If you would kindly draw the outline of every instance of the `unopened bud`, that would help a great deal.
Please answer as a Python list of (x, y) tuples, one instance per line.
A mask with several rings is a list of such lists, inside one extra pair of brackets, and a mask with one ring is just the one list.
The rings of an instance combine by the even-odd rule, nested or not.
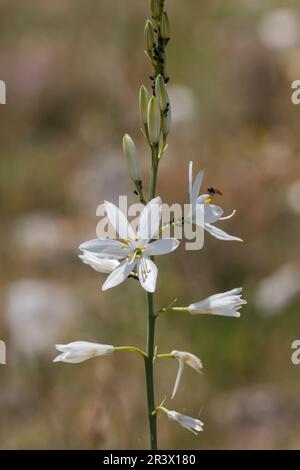
[(149, 54), (152, 50), (154, 45), (154, 30), (152, 22), (149, 20), (147, 20), (145, 24), (144, 33), (144, 44), (145, 50), (149, 52)]
[(148, 107), (148, 114), (147, 118), (148, 126), (149, 139), (152, 145), (153, 144), (158, 144), (160, 138), (161, 124), (161, 112), (156, 98), (152, 96), (149, 102)]
[(169, 39), (170, 35), (170, 28), (169, 19), (167, 13), (164, 11), (161, 16), (161, 22), (160, 27), (161, 37), (164, 39)]
[(148, 124), (147, 123), (147, 117), (148, 107), (149, 95), (147, 90), (145, 86), (143, 84), (140, 89), (139, 96), (139, 106), (141, 119), (144, 125)]
[(123, 149), (127, 160), (129, 171), (129, 173), (133, 181), (136, 182), (140, 181), (140, 177), (139, 164), (136, 147), (133, 140), (132, 139), (128, 134), (125, 134), (123, 138)]
[(159, 0), (150, 0), (150, 4), (151, 12), (153, 18), (158, 19), (160, 17), (161, 9), (161, 1)]
[(165, 85), (163, 77), (159, 74), (156, 79), (155, 86), (155, 90), (156, 96), (158, 100), (160, 108), (162, 112), (166, 110), (167, 105), (167, 101), (168, 99)]

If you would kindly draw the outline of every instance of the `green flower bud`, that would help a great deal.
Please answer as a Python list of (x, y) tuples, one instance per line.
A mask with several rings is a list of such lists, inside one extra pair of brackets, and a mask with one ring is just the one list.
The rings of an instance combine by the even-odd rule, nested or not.
[(148, 114), (147, 118), (148, 126), (149, 139), (152, 145), (153, 144), (157, 144), (159, 143), (161, 127), (161, 112), (157, 100), (154, 96), (152, 96), (149, 102), (148, 107)]
[(147, 20), (145, 24), (144, 33), (144, 44), (145, 50), (149, 52), (149, 54), (152, 50), (154, 45), (154, 30), (152, 22), (149, 20)]
[(149, 95), (147, 90), (145, 86), (143, 84), (140, 88), (139, 95), (139, 106), (141, 119), (144, 125), (148, 124), (147, 123), (148, 103), (149, 99)]
[(169, 20), (168, 16), (166, 12), (163, 12), (161, 18), (161, 22), (160, 26), (161, 36), (163, 39), (167, 39), (170, 38), (170, 27)]
[(155, 86), (155, 90), (156, 96), (158, 100), (160, 108), (162, 112), (166, 110), (167, 105), (167, 101), (168, 99), (165, 85), (163, 77), (159, 74), (156, 79)]
[(137, 182), (141, 180), (140, 175), (139, 164), (136, 147), (133, 140), (132, 139), (128, 134), (125, 134), (123, 138), (123, 148), (125, 156), (127, 160), (129, 171), (129, 173), (131, 177), (134, 182)]
[(160, 16), (161, 8), (161, 4), (160, 0), (150, 0), (150, 4), (151, 12), (153, 18), (158, 19)]

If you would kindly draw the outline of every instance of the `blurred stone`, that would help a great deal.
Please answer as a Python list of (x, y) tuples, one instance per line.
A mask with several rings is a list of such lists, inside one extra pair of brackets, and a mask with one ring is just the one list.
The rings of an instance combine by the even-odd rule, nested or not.
[(72, 187), (72, 192), (77, 204), (85, 207), (93, 213), (96, 213), (96, 209), (98, 204), (102, 203), (104, 199), (113, 200), (118, 194), (126, 194), (127, 190), (126, 184), (128, 181), (127, 168), (125, 159), (122, 152), (122, 145), (120, 142), (120, 148), (116, 149), (110, 148), (101, 149), (94, 155), (89, 158), (84, 166), (79, 169), (78, 173), (75, 174)]
[(266, 278), (262, 280), (259, 284), (255, 294), (255, 302), (257, 306), (263, 314), (271, 315), (280, 313), (284, 308), (300, 291), (300, 270), (299, 266), (292, 264), (286, 264)]
[(9, 350), (28, 357), (32, 357), (40, 354), (55, 355), (54, 347), (55, 343), (63, 340), (70, 327), (72, 322), (78, 312), (78, 305), (72, 291), (69, 287), (52, 282), (33, 279), (25, 279), (12, 283), (8, 288), (5, 304), (4, 316), (8, 330), (9, 336)]
[[(270, 385), (257, 385), (237, 390), (217, 398), (211, 404), (210, 410), (217, 426), (224, 430), (226, 434), (223, 445), (227, 448), (240, 449), (271, 449), (286, 447), (286, 442), (290, 442), (292, 436), (295, 436), (299, 430), (300, 408), (299, 400), (297, 394), (282, 391)], [(298, 437), (296, 444), (299, 448), (300, 440)], [(287, 430), (282, 438), (282, 429)]]
[(300, 215), (300, 179), (298, 179), (290, 185), (287, 192), (286, 197), (288, 205), (291, 210), (298, 215)]
[(295, 47), (299, 43), (300, 35), (300, 24), (299, 17), (296, 10), (285, 8), (280, 8), (272, 11), (264, 15), (258, 27), (258, 33), (261, 40), (265, 46), (280, 51), (286, 50)]
[(173, 85), (169, 87), (168, 91), (170, 99), (172, 116), (171, 120), (172, 124), (188, 123), (193, 120), (193, 119), (197, 113), (196, 97), (191, 89), (184, 85), (179, 84), (177, 85)]
[(50, 213), (44, 212), (32, 212), (19, 217), (14, 224), (13, 237), (13, 241), (17, 249), (21, 251), (22, 253), (30, 256), (35, 255), (46, 257), (51, 256), (60, 251), (65, 247), (66, 249), (66, 243), (70, 243), (70, 232), (65, 221), (59, 217)]

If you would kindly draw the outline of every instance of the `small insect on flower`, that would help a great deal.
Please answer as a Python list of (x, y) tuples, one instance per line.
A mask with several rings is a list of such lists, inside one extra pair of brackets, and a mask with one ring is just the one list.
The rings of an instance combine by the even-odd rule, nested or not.
[[(190, 212), (188, 216), (185, 220), (185, 223), (194, 223), (199, 225), (213, 236), (218, 239), (226, 241), (242, 241), (240, 238), (230, 235), (213, 224), (220, 220), (225, 220), (230, 218), (236, 213), (235, 209), (229, 216), (223, 216), (224, 212), (222, 208), (216, 205), (212, 204), (212, 193), (222, 195), (221, 191), (211, 187), (206, 194), (199, 195), (199, 193), (204, 174), (203, 169), (198, 173), (193, 182), (193, 162), (191, 161), (189, 165), (189, 188), (190, 208)], [(196, 216), (201, 214), (201, 217)]]
[(55, 346), (57, 350), (61, 352), (52, 362), (55, 362), (80, 363), (84, 361), (94, 357), (107, 355), (113, 352), (115, 346), (82, 341), (76, 341), (64, 345), (58, 344)]
[(211, 196), (213, 196), (217, 194), (221, 196), (224, 194), (218, 189), (213, 187), (209, 187), (207, 190), (208, 194)]

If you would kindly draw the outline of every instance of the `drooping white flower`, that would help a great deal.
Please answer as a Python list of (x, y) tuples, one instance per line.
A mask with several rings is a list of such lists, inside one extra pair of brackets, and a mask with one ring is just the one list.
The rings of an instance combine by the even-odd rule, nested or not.
[(241, 309), (242, 305), (247, 304), (247, 300), (242, 299), (242, 288), (235, 288), (235, 289), (222, 293), (215, 294), (208, 297), (203, 300), (189, 305), (186, 309), (192, 314), (211, 314), (216, 315), (236, 317), (240, 317), (240, 313), (239, 310)]
[(57, 344), (56, 349), (61, 352), (54, 360), (53, 362), (57, 362), (80, 363), (94, 357), (107, 355), (113, 352), (115, 346), (82, 341), (76, 341), (65, 345)]
[(179, 383), (181, 379), (184, 367), (185, 364), (191, 367), (199, 373), (201, 374), (202, 372), (203, 366), (201, 361), (198, 357), (191, 353), (174, 350), (174, 351), (171, 352), (172, 357), (173, 356), (178, 360), (179, 364), (178, 372), (176, 378), (171, 398), (175, 398), (174, 397), (178, 389)]
[[(212, 225), (219, 220), (223, 220), (231, 218), (235, 214), (235, 210), (228, 216), (223, 217), (224, 212), (221, 207), (211, 204), (212, 200), (210, 194), (203, 194), (198, 196), (203, 179), (204, 171), (202, 170), (197, 174), (193, 183), (193, 162), (191, 161), (189, 165), (189, 187), (190, 209), (190, 213), (184, 222), (201, 224), (201, 227), (207, 231), (216, 238), (225, 241), (242, 241), (242, 239), (228, 234), (219, 228)], [(199, 215), (197, 218), (197, 212)]]
[(153, 240), (159, 229), (161, 214), (161, 199), (158, 196), (150, 201), (144, 208), (140, 217), (138, 229), (136, 234), (133, 228), (124, 215), (115, 205), (109, 202), (105, 202), (105, 207), (107, 215), (112, 225), (121, 238), (121, 241), (108, 239), (96, 239), (85, 242), (79, 248), (85, 252), (94, 253), (99, 256), (119, 260), (120, 264), (116, 267), (108, 277), (102, 287), (102, 290), (106, 290), (115, 286), (123, 282), (130, 274), (135, 269), (142, 287), (149, 292), (154, 292), (155, 290), (157, 275), (157, 267), (150, 257), (169, 253), (175, 250), (179, 246), (179, 241), (174, 238), (168, 238)]
[(204, 424), (198, 419), (192, 417), (181, 414), (175, 411), (171, 411), (161, 407), (166, 413), (169, 419), (176, 421), (183, 427), (194, 433), (196, 435), (203, 430), (203, 429)]
[(100, 257), (93, 253), (85, 252), (83, 252), (83, 254), (78, 256), (83, 262), (84, 263), (92, 267), (95, 271), (108, 274), (112, 272), (120, 263), (118, 260), (113, 259), (109, 259)]

